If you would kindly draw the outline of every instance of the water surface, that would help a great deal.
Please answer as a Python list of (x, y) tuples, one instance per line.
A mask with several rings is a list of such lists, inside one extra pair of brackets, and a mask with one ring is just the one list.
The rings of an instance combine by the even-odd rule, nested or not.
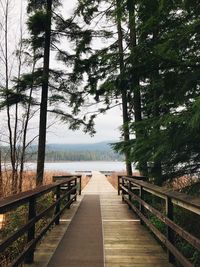
[[(90, 161), (75, 161), (73, 162), (59, 162), (49, 163), (45, 163), (45, 170), (48, 171), (64, 171), (68, 172), (83, 171), (83, 172), (88, 171), (122, 171), (126, 169), (125, 164), (124, 162), (120, 162), (116, 161), (114, 162)], [(36, 163), (26, 163), (25, 166), (25, 168), (31, 170), (35, 170), (36, 168)]]

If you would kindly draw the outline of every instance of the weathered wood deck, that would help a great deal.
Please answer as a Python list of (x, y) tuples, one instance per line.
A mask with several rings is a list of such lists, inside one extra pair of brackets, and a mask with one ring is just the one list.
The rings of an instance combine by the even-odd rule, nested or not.
[(121, 197), (117, 195), (117, 192), (107, 180), (104, 175), (94, 171), (90, 182), (83, 192), (85, 194), (91, 194), (94, 192), (100, 194), (101, 207), (103, 227), (104, 241), (105, 267), (126, 267), (131, 266), (146, 267), (161, 266), (163, 267), (172, 266), (168, 263), (167, 256), (160, 245), (156, 241), (146, 228), (140, 224), (140, 220), (130, 211), (127, 205), (123, 203)]
[[(117, 195), (117, 191), (113, 188), (104, 175), (93, 171), (91, 180), (85, 188), (82, 193), (83, 196), (78, 200), (78, 204), (80, 203), (82, 198), (85, 195), (95, 194), (100, 196), (101, 214), (102, 219), (104, 251), (104, 266), (109, 267), (121, 267), (136, 266), (140, 267), (171, 266), (168, 262), (166, 253), (164, 252), (162, 248), (155, 240), (145, 227), (141, 225), (138, 219), (129, 209), (127, 205), (122, 202), (121, 197)], [(64, 216), (61, 220), (61, 225), (52, 230), (48, 236), (37, 249), (34, 266), (47, 266), (48, 262), (55, 251), (57, 246), (59, 237), (61, 239), (65, 231), (67, 231), (67, 227), (73, 218), (74, 214), (79, 211), (76, 203), (74, 209), (73, 206), (69, 214)], [(54, 239), (56, 239), (56, 245), (51, 244)], [(87, 266), (92, 267), (92, 264)]]

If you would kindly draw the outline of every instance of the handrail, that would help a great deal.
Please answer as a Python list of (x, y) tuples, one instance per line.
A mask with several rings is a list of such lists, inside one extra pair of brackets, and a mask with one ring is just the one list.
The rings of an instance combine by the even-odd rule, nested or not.
[[(200, 252), (200, 239), (194, 236), (182, 228), (173, 221), (174, 217), (173, 215), (174, 211), (173, 209), (175, 205), (179, 206), (196, 214), (200, 216), (200, 197), (193, 197), (182, 193), (174, 192), (164, 188), (143, 181), (143, 177), (138, 180), (132, 177), (120, 176), (118, 179), (118, 193), (122, 192), (122, 198), (129, 206), (141, 219), (141, 223), (145, 223), (147, 226), (167, 248), (169, 261), (172, 263), (175, 261), (175, 257), (184, 267), (193, 266), (191, 262), (185, 257), (181, 253), (175, 246), (174, 243), (175, 233), (189, 243)], [(144, 200), (144, 193), (145, 191), (161, 198), (165, 200), (166, 206), (166, 215), (164, 215), (149, 204)], [(167, 235), (162, 234), (148, 219), (144, 214), (144, 208), (153, 214), (166, 225)], [(132, 200), (138, 201), (139, 205), (139, 209), (135, 206)], [(139, 190), (139, 195), (135, 194), (134, 190)]]
[(58, 182), (67, 179), (65, 178), (70, 178), (74, 177), (78, 178), (79, 182), (79, 195), (81, 195), (82, 187), (82, 174), (75, 175), (67, 174), (69, 175), (65, 175), (53, 176), (53, 180), (54, 182)]
[[(163, 188), (149, 183), (142, 180), (143, 178), (144, 177), (138, 177), (134, 176), (134, 178), (123, 176), (118, 176), (121, 178), (125, 179), (133, 184), (139, 188), (142, 186), (144, 191), (148, 192), (159, 197), (163, 199), (165, 199), (168, 197), (172, 199), (172, 202), (178, 206), (182, 207), (199, 215), (200, 215), (200, 196), (199, 198), (188, 195), (183, 193), (175, 192), (166, 188)], [(141, 179), (141, 180), (137, 180), (136, 178)], [(120, 185), (120, 182), (117, 184)]]
[[(41, 186), (35, 189), (31, 190), (15, 195), (6, 198), (0, 201), (0, 214), (3, 214), (16, 208), (26, 203), (29, 203), (28, 216), (28, 220), (26, 224), (21, 227), (10, 236), (6, 239), (0, 244), (0, 254), (4, 251), (14, 242), (22, 236), (27, 233), (27, 245), (23, 252), (11, 263), (11, 266), (19, 266), (22, 262), (31, 263), (34, 261), (34, 253), (35, 247), (44, 235), (54, 223), (58, 225), (60, 220), (60, 216), (66, 208), (70, 208), (72, 202), (76, 201), (78, 185), (77, 182), (78, 177), (74, 176), (58, 182), (55, 182), (50, 185)], [(36, 210), (36, 203), (38, 198), (50, 192), (53, 192), (56, 191), (55, 194), (56, 199), (50, 206), (38, 214)], [(36, 223), (46, 215), (50, 210), (54, 210), (54, 214), (53, 217), (46, 227), (42, 231), (42, 232), (36, 235), (35, 231), (35, 227)], [(65, 193), (61, 194), (61, 187), (66, 184), (66, 188)], [(66, 200), (64, 207), (61, 207), (61, 201)]]

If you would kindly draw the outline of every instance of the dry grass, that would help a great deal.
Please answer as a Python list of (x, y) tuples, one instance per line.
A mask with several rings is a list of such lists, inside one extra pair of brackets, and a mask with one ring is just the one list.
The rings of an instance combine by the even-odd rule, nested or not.
[(198, 177), (194, 176), (183, 176), (178, 178), (172, 179), (174, 180), (170, 182), (166, 182), (165, 185), (165, 186), (174, 190), (180, 190), (186, 187), (190, 186), (196, 182), (198, 181)]
[[(24, 171), (23, 178), (22, 188), (22, 192), (30, 190), (35, 188), (36, 186), (36, 172), (34, 171)], [(7, 171), (8, 172), (3, 173), (3, 186), (2, 191), (3, 198), (12, 194), (11, 189), (11, 173)], [(69, 173), (58, 172), (46, 171), (44, 175), (44, 185), (46, 185), (52, 183), (52, 177), (55, 175), (64, 175)]]
[[(30, 171), (24, 171), (23, 181), (22, 186), (22, 190), (23, 192), (34, 189), (36, 186), (36, 171), (32, 171), (28, 170)], [(3, 174), (3, 186), (2, 190), (3, 194), (0, 197), (6, 197), (12, 194), (11, 189), (11, 174), (8, 172), (4, 173)], [(71, 174), (66, 172), (52, 171), (46, 171), (44, 174), (44, 185), (47, 185), (52, 183), (53, 181), (53, 176), (60, 176), (67, 175)], [(83, 174), (82, 179), (82, 189), (86, 186), (90, 179), (91, 178)]]
[(81, 188), (83, 191), (84, 188), (88, 183), (90, 181), (91, 177), (84, 174), (82, 176), (82, 184)]
[[(123, 171), (121, 172), (114, 172), (110, 175), (112, 176), (108, 176), (107, 179), (115, 189), (118, 189), (118, 176), (123, 175), (125, 176), (126, 174), (127, 173)], [(134, 176), (138, 176), (140, 175), (139, 172), (134, 172), (133, 174)]]
[[(164, 186), (168, 188), (170, 188), (174, 190), (180, 190), (197, 182), (198, 178), (194, 176), (184, 176), (177, 178), (172, 181), (173, 182), (168, 182), (163, 185)], [(118, 189), (118, 176), (121, 175), (126, 175), (126, 172), (114, 172), (110, 175), (112, 176), (108, 176), (107, 179), (112, 185), (115, 189)], [(136, 176), (140, 176), (140, 173), (138, 172), (134, 172), (133, 175)]]

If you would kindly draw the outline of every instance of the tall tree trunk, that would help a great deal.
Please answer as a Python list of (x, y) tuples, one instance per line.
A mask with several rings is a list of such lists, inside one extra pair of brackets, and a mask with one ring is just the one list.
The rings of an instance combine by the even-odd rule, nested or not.
[(47, 11), (48, 21), (45, 32), (45, 38), (44, 57), (43, 74), (42, 91), (41, 100), (40, 111), (40, 115), (39, 136), (38, 150), (37, 167), (37, 171), (36, 184), (37, 186), (42, 185), (43, 181), (44, 169), (45, 156), (46, 138), (47, 116), (48, 91), (49, 75), (49, 69), (50, 53), (51, 31), (51, 27), (52, 5), (52, 0), (47, 0)]
[[(26, 147), (26, 142), (27, 132), (30, 114), (31, 100), (33, 88), (33, 80), (32, 78), (32, 83), (29, 95), (29, 100), (27, 109), (23, 124), (22, 125), (22, 144), (21, 153), (18, 160), (19, 160), (19, 175), (17, 183), (18, 191), (19, 192), (23, 191), (22, 190), (23, 176), (24, 166)], [(18, 81), (19, 81), (21, 76), (22, 58), (23, 38), (22, 18), (22, 5), (21, 5), (20, 24), (20, 43), (18, 61), (19, 59), (18, 77)], [(35, 68), (35, 55), (34, 53), (33, 59), (32, 76)], [(19, 92), (19, 86), (17, 86), (17, 92)]]
[[(116, 0), (117, 14), (117, 21), (118, 41), (119, 58), (120, 68), (120, 89), (122, 96), (122, 101), (123, 121), (123, 130), (125, 146), (130, 140), (129, 123), (130, 122), (128, 113), (127, 94), (127, 87), (124, 81), (124, 60), (123, 41), (123, 36), (121, 22), (121, 0)], [(127, 175), (131, 176), (132, 174), (132, 168), (130, 160), (130, 149), (127, 151), (126, 149), (125, 153), (126, 167)]]
[[(136, 4), (134, 0), (128, 0), (127, 2), (127, 6), (129, 14), (129, 21), (130, 41), (130, 46), (132, 62), (132, 69), (131, 86), (134, 96), (133, 100), (134, 108), (134, 112), (135, 122), (137, 123), (141, 121), (142, 119), (141, 99), (140, 84), (139, 74), (137, 69), (136, 69), (135, 65), (137, 65), (137, 60), (134, 54), (134, 50), (137, 46), (136, 22), (135, 10), (135, 6)], [(148, 175), (147, 167), (147, 163), (145, 162), (139, 162), (139, 169), (143, 176), (144, 175)], [(141, 137), (140, 136), (144, 134), (142, 130), (137, 128), (137, 125), (136, 127), (136, 132), (135, 130), (136, 140)]]
[(5, 19), (4, 33), (5, 45), (5, 82), (6, 98), (7, 104), (6, 108), (7, 116), (8, 134), (9, 138), (10, 156), (11, 165), (12, 169), (11, 174), (11, 190), (13, 195), (16, 191), (15, 182), (15, 163), (13, 147), (13, 135), (11, 123), (11, 119), (9, 101), (9, 67), (8, 44), (8, 28), (9, 8), (9, 0), (7, 0), (5, 4), (5, 13), (4, 11)]
[[(29, 94), (29, 100), (26, 112), (26, 114), (23, 131), (22, 149), (21, 153), (20, 164), (19, 178), (18, 191), (20, 192), (22, 191), (23, 175), (24, 169), (25, 157), (27, 142), (27, 133), (30, 116), (31, 106), (31, 101), (33, 90), (34, 82), (33, 78), (31, 82), (32, 83), (31, 86)], [(33, 76), (35, 70), (35, 66), (36, 62), (34, 58), (34, 60), (32, 70), (32, 78)], [(35, 58), (35, 55), (34, 56)]]
[[(152, 175), (154, 179), (155, 184), (161, 186), (163, 182), (162, 173), (162, 164), (161, 159), (158, 158), (154, 160)], [(159, 91), (154, 89), (153, 92), (154, 107), (153, 108), (153, 117), (157, 119), (160, 115), (160, 107), (158, 102), (159, 100), (160, 95)], [(158, 69), (159, 69), (159, 62), (156, 62), (157, 67), (155, 71), (152, 71), (152, 78), (151, 76), (152, 81), (159, 81), (160, 77)], [(155, 45), (158, 43), (159, 29), (160, 28), (155, 27), (153, 31), (153, 44)], [(153, 128), (156, 132), (156, 136), (157, 134), (159, 137), (160, 132), (160, 128), (161, 127), (157, 126)]]
[[(162, 163), (160, 158), (158, 158), (154, 159), (154, 160), (152, 172), (152, 176), (154, 179), (155, 184), (161, 186), (163, 182), (162, 173)], [(154, 119), (159, 119), (160, 114), (160, 110), (158, 102), (160, 94), (159, 93), (157, 90), (154, 90), (153, 95), (154, 93), (153, 97), (154, 101), (153, 114)], [(152, 80), (154, 80), (154, 81), (159, 79), (159, 73), (158, 71), (154, 71), (152, 74)], [(160, 127), (155, 125), (154, 130), (155, 131), (157, 136), (159, 136), (160, 132)], [(151, 149), (154, 150), (154, 148)]]

